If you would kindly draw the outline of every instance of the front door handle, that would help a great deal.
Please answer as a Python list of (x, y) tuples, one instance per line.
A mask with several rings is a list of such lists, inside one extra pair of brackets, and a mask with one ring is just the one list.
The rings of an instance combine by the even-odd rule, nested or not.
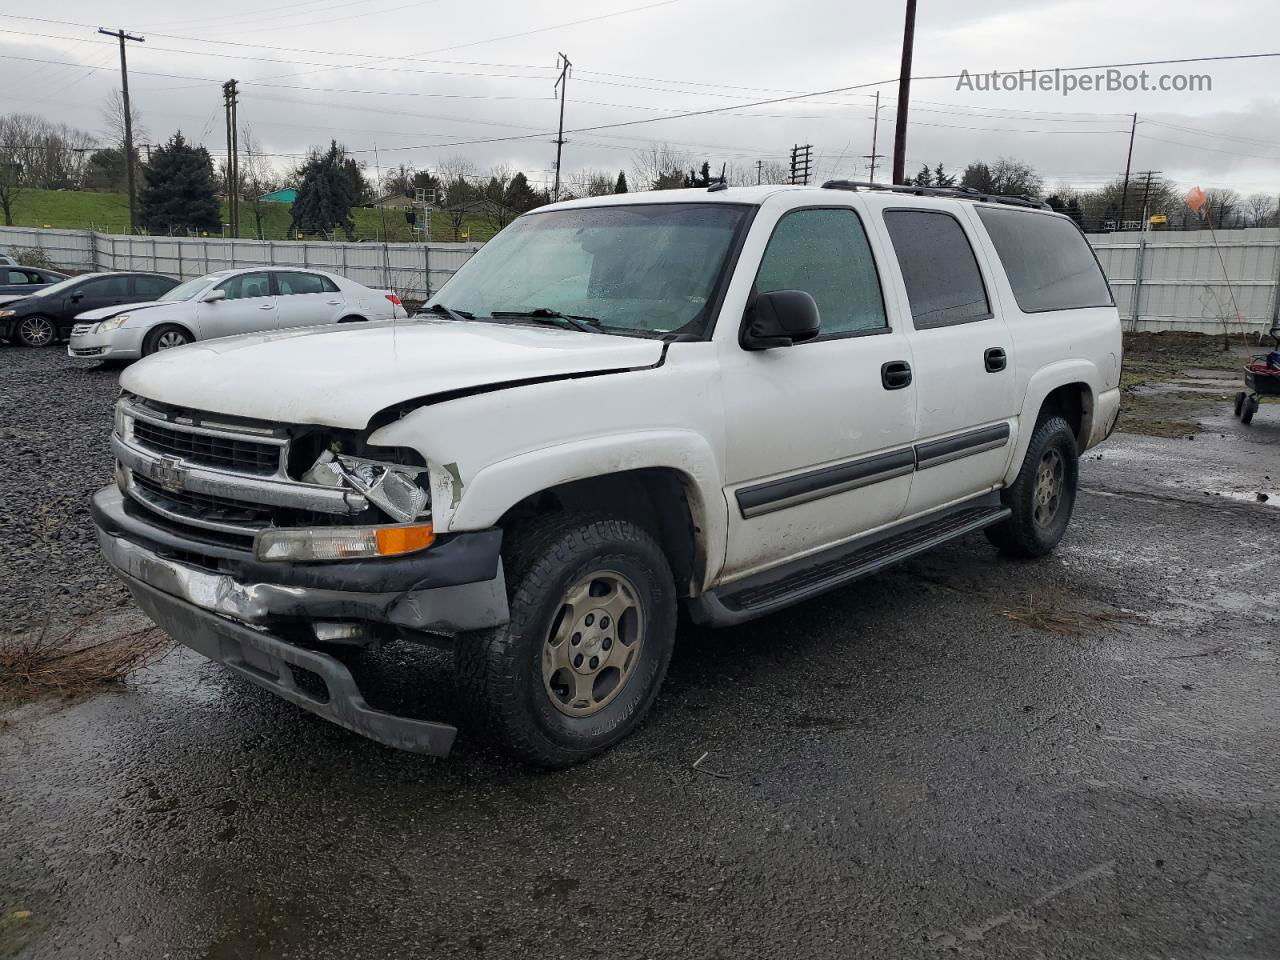
[(999, 347), (993, 347), (987, 349), (984, 353), (984, 363), (986, 371), (990, 373), (995, 373), (1005, 370), (1007, 365), (1007, 356), (1005, 350)]
[(274, 304), (261, 304), (258, 309), (263, 310), (270, 310), (274, 309)]
[(881, 372), (882, 384), (885, 390), (895, 390), (902, 389), (910, 385), (912, 381), (912, 373), (910, 364), (904, 361), (890, 361), (882, 365)]

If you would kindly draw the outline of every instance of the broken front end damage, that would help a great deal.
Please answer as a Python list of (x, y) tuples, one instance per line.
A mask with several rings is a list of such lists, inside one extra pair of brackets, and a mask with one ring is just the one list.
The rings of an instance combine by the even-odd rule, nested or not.
[[(372, 646), (397, 637), (425, 640), (499, 626), (508, 622), (506, 589), (500, 558), (501, 530), (434, 534), (424, 467), (379, 461), (324, 449), (304, 472), (285, 469), (286, 451), (275, 474), (252, 477), (161, 453), (123, 430), (115, 438), (118, 483), (93, 497), (92, 511), (102, 552), (147, 614), (173, 638), (299, 706), (389, 746), (432, 755), (447, 755), (456, 731), (447, 724), (424, 722), (371, 709), (337, 647)], [(275, 521), (254, 531), (237, 527), (225, 504), (261, 504), (274, 511)]]

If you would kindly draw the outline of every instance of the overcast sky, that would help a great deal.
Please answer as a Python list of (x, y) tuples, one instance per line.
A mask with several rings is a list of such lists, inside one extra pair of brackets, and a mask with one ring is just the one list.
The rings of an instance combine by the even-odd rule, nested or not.
[[(891, 156), (903, 3), (809, 0), (767, 5), (717, 0), (607, 0), (593, 4), (545, 0), (315, 0), (192, 2), (63, 0), (49, 5), (9, 4), (0, 19), (0, 112), (30, 112), (101, 134), (103, 100), (119, 83), (117, 46), (92, 28), (119, 25), (147, 39), (129, 46), (131, 91), (152, 143), (178, 130), (220, 155), (226, 149), (220, 83), (233, 76), (242, 82), (241, 120), (280, 164), (335, 136), (372, 168), (404, 163), (430, 168), (451, 154), (465, 154), (482, 169), (506, 161), (540, 182), (550, 179), (554, 160), (556, 53), (564, 50), (575, 64), (568, 88), (566, 129), (621, 123), (862, 84), (877, 84), (846, 93), (567, 135), (564, 170), (632, 168), (632, 151), (653, 141), (668, 142), (715, 163), (784, 159), (794, 143), (813, 143), (818, 176), (864, 177), (872, 139), (872, 101), (878, 88), (883, 102), (877, 152)], [(956, 79), (915, 80), (907, 152), (910, 173), (925, 163), (959, 169), (972, 160), (1011, 156), (1031, 162), (1049, 182), (1093, 186), (1123, 172), (1132, 111), (1139, 114), (1133, 169), (1156, 169), (1180, 183), (1280, 194), (1280, 58), (1148, 67), (1153, 80), (1164, 72), (1210, 74), (1209, 93), (958, 91)], [(1065, 2), (919, 0), (914, 76), (1280, 51), (1280, 5), (1273, 0), (1072, 0)], [(528, 137), (504, 142), (460, 143), (501, 137)]]

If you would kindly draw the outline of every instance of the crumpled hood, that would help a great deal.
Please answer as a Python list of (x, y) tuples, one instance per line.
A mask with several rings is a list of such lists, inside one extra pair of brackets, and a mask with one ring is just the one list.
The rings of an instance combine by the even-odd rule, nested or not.
[(85, 322), (95, 322), (106, 319), (121, 313), (160, 308), (175, 308), (187, 305), (182, 301), (150, 301), (129, 304), (112, 306), (83, 312), (76, 315), (75, 320)]
[(325, 326), (204, 341), (157, 353), (127, 369), (120, 379), (123, 389), (149, 399), (193, 409), (284, 423), (310, 423), (357, 429), (365, 427), (374, 414), (397, 403), (448, 392), (530, 379), (645, 367), (659, 363), (663, 348), (661, 341), (531, 326), (429, 319)]

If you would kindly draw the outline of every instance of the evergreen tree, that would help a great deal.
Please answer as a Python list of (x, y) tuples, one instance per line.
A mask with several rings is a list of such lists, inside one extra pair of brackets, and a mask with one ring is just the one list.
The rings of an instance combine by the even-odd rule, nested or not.
[(714, 182), (711, 176), (709, 161), (704, 161), (698, 171), (691, 171), (685, 176), (683, 185), (688, 188), (705, 188), (710, 186)]
[(616, 194), (623, 194), (628, 192), (628, 186), (625, 171), (620, 171), (613, 192)]
[(933, 172), (934, 186), (941, 188), (950, 188), (955, 186), (956, 182), (956, 177), (945, 172), (943, 163), (939, 162)]
[(357, 187), (351, 174), (344, 148), (333, 141), (325, 153), (313, 151), (298, 171), (300, 182), (297, 196), (290, 210), (293, 229), (302, 233), (329, 234), (341, 225), (348, 238), (354, 238), (354, 223), (351, 217), (351, 210), (357, 199)]
[(205, 148), (191, 146), (179, 131), (167, 143), (154, 150), (150, 161), (144, 168), (144, 182), (139, 197), (140, 224), (150, 233), (191, 233), (220, 230), (221, 222), (211, 157)]
[(911, 182), (914, 186), (927, 188), (934, 185), (933, 175), (927, 164), (922, 166), (920, 171)]

